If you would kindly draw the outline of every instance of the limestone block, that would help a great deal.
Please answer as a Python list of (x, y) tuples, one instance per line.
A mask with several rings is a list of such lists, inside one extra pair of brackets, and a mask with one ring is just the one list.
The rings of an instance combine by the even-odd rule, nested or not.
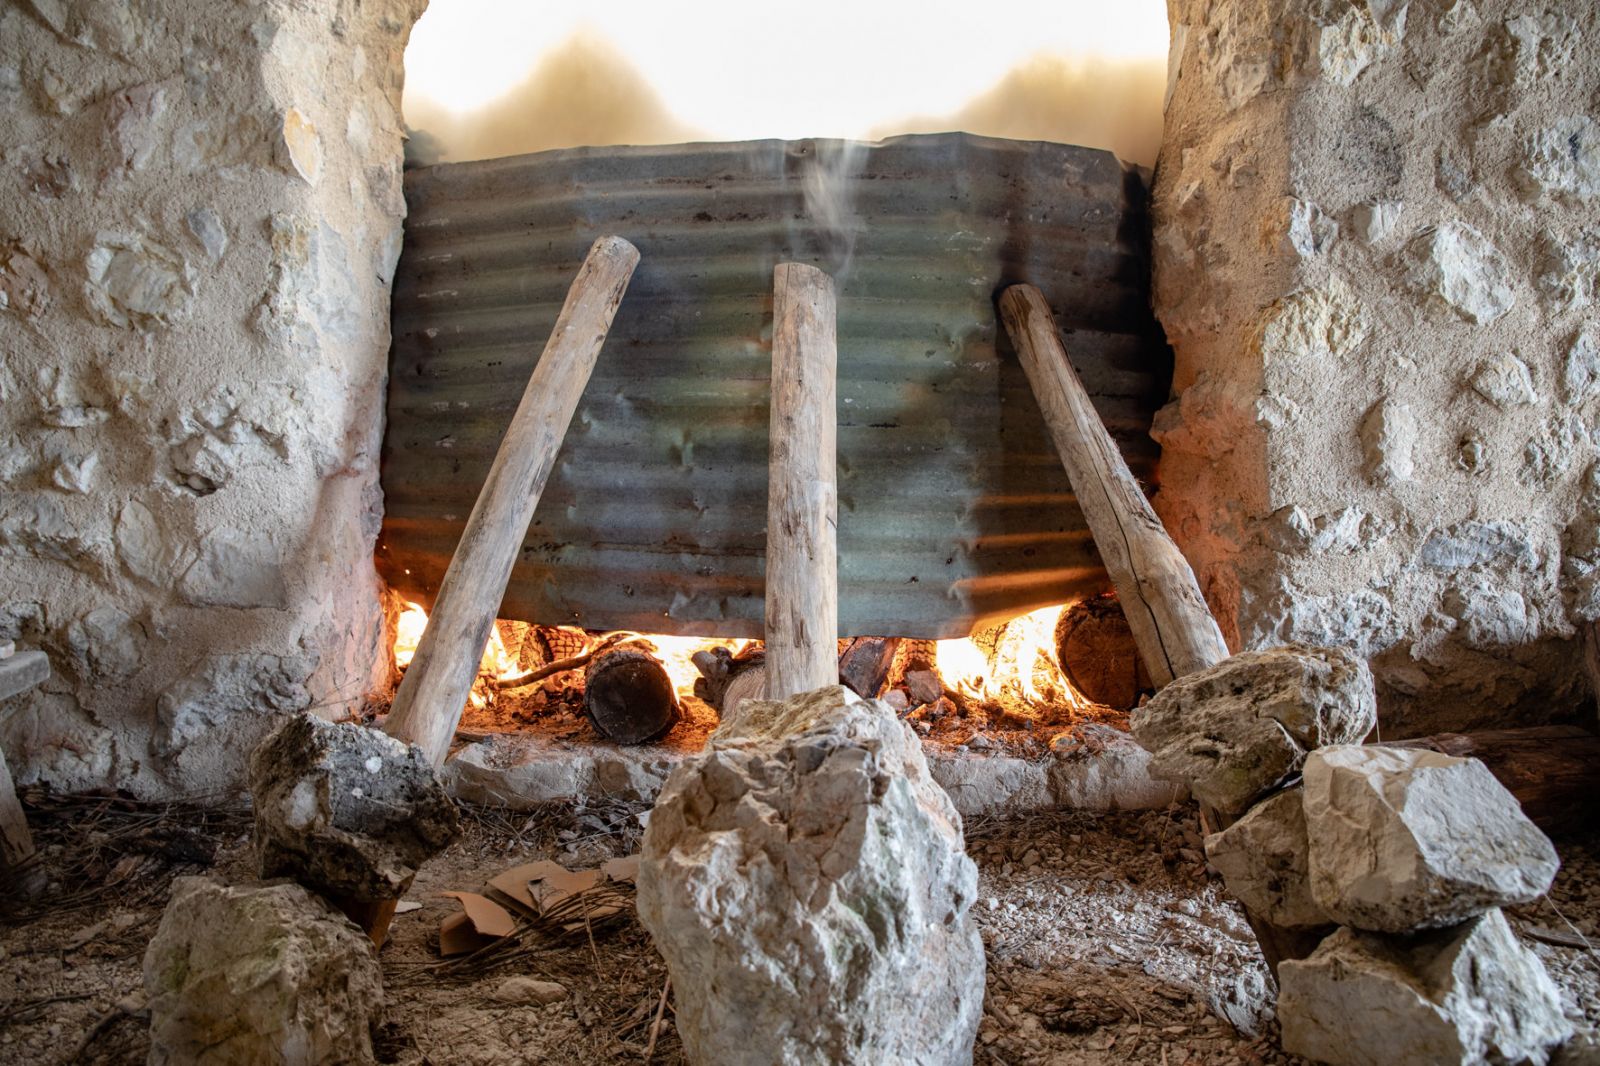
[(1537, 247), (1538, 256), (1535, 273), (1535, 283), (1541, 296), (1557, 310), (1573, 310), (1589, 305), (1600, 285), (1600, 231), (1588, 230), (1573, 239), (1565, 240), (1548, 233), (1542, 236)]
[(1459, 622), (1458, 635), (1467, 647), (1487, 651), (1512, 648), (1524, 644), (1537, 635), (1539, 629), (1537, 616), (1530, 614), (1525, 598), (1517, 589), (1499, 586), (1489, 581), (1481, 579), (1461, 587), (1451, 588), (1446, 592), (1441, 605), (1445, 613)]
[[(1316, 68), (1324, 79), (1340, 86), (1350, 86), (1372, 64), (1390, 54), (1404, 33), (1405, 5), (1378, 3), (1375, 11), (1366, 5), (1351, 4), (1342, 8), (1340, 17), (1335, 22), (1313, 25), (1312, 32)], [(1373, 17), (1377, 10), (1391, 15), (1397, 8), (1399, 14), (1382, 25)]]
[(30, 321), (39, 319), (51, 305), (52, 297), (49, 277), (44, 267), (17, 241), (0, 242), (0, 312), (8, 312)]
[(1161, 776), (1186, 783), (1197, 799), (1228, 814), (1242, 813), (1255, 799), (1299, 769), (1309, 751), (1326, 744), (1347, 744), (1363, 738), (1377, 722), (1372, 674), (1364, 661), (1345, 649), (1292, 645), (1235, 655), (1209, 669), (1177, 679), (1131, 715), (1133, 736), (1153, 754), (1152, 766)]
[(1317, 204), (1295, 198), (1287, 198), (1283, 203), (1283, 217), (1281, 222), (1284, 242), (1291, 251), (1303, 258), (1311, 258), (1327, 251), (1339, 237), (1339, 226), (1337, 221), (1327, 215)]
[(225, 225), (216, 212), (207, 206), (190, 211), (185, 219), (188, 230), (213, 264), (219, 262), (227, 250), (229, 239)]
[(183, 877), (174, 882), (171, 899), (142, 962), (150, 1013), (150, 1066), (310, 1066), (326, 1063), (373, 1064), (372, 1031), (381, 1020), (384, 1000), (380, 968), (372, 942), (349, 920), (300, 886), (286, 883), (229, 887), (205, 877)]
[(106, 170), (106, 177), (123, 177), (146, 168), (160, 146), (161, 122), (167, 111), (168, 95), (167, 88), (159, 83), (148, 83), (127, 88), (113, 95), (106, 104), (105, 126), (107, 146), (112, 149), (112, 159)]
[(1311, 891), (1318, 905), (1339, 923), (1367, 930), (1398, 933), (1456, 923), (1493, 907), (1530, 901), (1547, 890), (1559, 866), (1553, 846), (1522, 812), (1517, 802), (1481, 763), (1424, 750), (1347, 745), (1324, 748), (1310, 755), (1304, 766), (1304, 809), (1310, 845)]
[(93, 490), (98, 474), (100, 458), (98, 452), (89, 452), (85, 454), (64, 456), (57, 461), (51, 473), (51, 482), (53, 486), (65, 492), (80, 495), (86, 494)]
[(84, 264), (86, 273), (85, 296), (90, 308), (104, 324), (133, 329), (144, 330), (169, 325), (187, 312), (195, 294), (192, 273), (186, 261), (178, 253), (140, 235), (100, 233)]
[(1255, 915), (1277, 926), (1288, 928), (1316, 927), (1333, 924), (1311, 896), (1308, 872), (1308, 842), (1300, 789), (1294, 788), (1276, 794), (1256, 804), (1241, 819), (1222, 832), (1209, 835), (1204, 842), (1207, 858), (1223, 877), (1228, 890)]
[(128, 500), (118, 514), (114, 536), (117, 555), (124, 569), (140, 581), (153, 587), (170, 588), (178, 575), (184, 571), (189, 555), (189, 533), (163, 502), (158, 504), (160, 515), (138, 500)]
[(1576, 461), (1593, 453), (1594, 445), (1581, 419), (1572, 412), (1554, 415), (1546, 420), (1535, 435), (1528, 440), (1523, 449), (1520, 476), (1526, 483), (1537, 488), (1545, 488), (1570, 470)]
[(1586, 116), (1569, 116), (1553, 125), (1535, 131), (1524, 145), (1524, 156), (1515, 173), (1520, 188), (1528, 199), (1536, 199), (1542, 195), (1578, 201), (1591, 201), (1600, 196), (1600, 126)]
[[(304, 656), (248, 655), (211, 655), (197, 670), (167, 687), (156, 701), (156, 722), (150, 745), (153, 755), (169, 760), (202, 740), (225, 746), (233, 755), (234, 765), (242, 767), (244, 756), (274, 723), (272, 716), (301, 711), (312, 701), (305, 685), (314, 663)], [(239, 745), (241, 727), (249, 739)], [(230, 768), (224, 765), (218, 769), (226, 773)]]
[(1471, 1064), (1487, 1062), (1547, 1063), (1550, 1051), (1573, 1031), (1562, 1012), (1559, 993), (1537, 957), (1519, 943), (1500, 911), (1493, 910), (1457, 926), (1405, 939), (1341, 928), (1324, 941), (1309, 958), (1281, 963), (1278, 1008), (1284, 1051), (1333, 1066), (1378, 1066), (1391, 1063)]
[(315, 184), (321, 172), (323, 154), (321, 142), (316, 126), (303, 114), (294, 107), (285, 111), (280, 130), (279, 158), (285, 169), (299, 176), (309, 184)]
[(1185, 789), (1154, 775), (1151, 755), (1129, 734), (1108, 725), (1089, 723), (1051, 740), (1052, 760), (1047, 769), (1047, 780), (1057, 808), (1107, 811), (1157, 809), (1185, 799)]
[(249, 783), (254, 809), (254, 846), (262, 878), (287, 876), (331, 896), (363, 900), (397, 899), (421, 864), (445, 848), (459, 835), (458, 812), (422, 751), (367, 726), (331, 723), (310, 714), (297, 714), (255, 748), (249, 760)]
[(148, 636), (145, 627), (116, 606), (105, 605), (87, 612), (67, 626), (64, 635), (64, 644), (75, 673), (84, 680), (113, 681), (127, 677), (142, 665)]
[(1502, 410), (1521, 405), (1536, 403), (1538, 399), (1528, 366), (1512, 352), (1500, 352), (1481, 362), (1469, 381), (1472, 391)]
[(1354, 234), (1365, 243), (1374, 244), (1382, 242), (1394, 232), (1403, 208), (1401, 203), (1394, 201), (1372, 201), (1362, 203), (1351, 209), (1349, 217), (1350, 227)]
[(1405, 247), (1405, 282), (1423, 296), (1443, 302), (1467, 321), (1482, 324), (1494, 322), (1511, 309), (1515, 302), (1515, 294), (1511, 286), (1512, 268), (1500, 251), (1476, 229), (1462, 222), (1451, 222), (1419, 232)]
[(1569, 404), (1580, 404), (1600, 393), (1600, 334), (1593, 325), (1585, 325), (1572, 339), (1567, 348), (1562, 371), (1562, 399)]
[(1359, 433), (1368, 477), (1375, 484), (1383, 486), (1411, 479), (1415, 469), (1414, 454), (1420, 431), (1417, 419), (1411, 405), (1385, 398), (1373, 406), (1361, 422)]
[(1497, 568), (1513, 567), (1531, 571), (1538, 568), (1541, 556), (1529, 530), (1518, 523), (1506, 520), (1483, 521), (1469, 520), (1429, 533), (1418, 552), (1418, 562), (1427, 568), (1444, 571), (1455, 571), (1489, 564)]
[(677, 994), (678, 1025), (691, 1061), (724, 1064), (843, 1062), (969, 1063), (983, 998), (984, 966), (981, 939), (968, 912), (976, 892), (976, 870), (963, 848), (960, 818), (942, 790), (930, 778), (918, 740), (888, 707), (835, 685), (779, 702), (748, 700), (714, 732), (704, 753), (674, 770), (655, 806), (645, 837), (638, 886), (639, 915), (668, 962)]
[(179, 589), (185, 602), (199, 606), (222, 606), (246, 608), (282, 608), (287, 602), (286, 578), (279, 549), (270, 533), (264, 530), (244, 531), (222, 525), (210, 531), (201, 544), (199, 554), (182, 575)]
[(1397, 644), (1406, 631), (1388, 596), (1372, 589), (1316, 596), (1295, 589), (1284, 580), (1274, 594), (1259, 601), (1254, 595), (1241, 598), (1241, 632), (1248, 647), (1256, 648), (1289, 642), (1348, 648), (1360, 656), (1369, 657)]

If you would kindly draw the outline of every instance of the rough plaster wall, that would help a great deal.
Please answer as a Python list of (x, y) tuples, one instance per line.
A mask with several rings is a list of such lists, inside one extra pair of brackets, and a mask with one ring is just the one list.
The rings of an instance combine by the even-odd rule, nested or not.
[(0, 741), (17, 777), (73, 788), (115, 782), (148, 793), (204, 790), (238, 783), (241, 758), (277, 715), (308, 706), (333, 714), (383, 681), (380, 594), (371, 554), (381, 512), (377, 467), (388, 334), (388, 285), (399, 249), (402, 50), (425, 0), (321, 0), (204, 4), (172, 0), (14, 0), (0, 7), (0, 472), (0, 634), (45, 647), (55, 671), (47, 686), (0, 709)]
[(1600, 262), (1600, 34), (1591, 0), (1357, 0), (1169, 0), (1173, 45), (1165, 134), (1155, 187), (1155, 305), (1177, 352), (1176, 401), (1158, 415), (1155, 433), (1164, 448), (1158, 509), (1182, 542), (1235, 648), (1297, 639), (1353, 645), (1372, 658), (1390, 735), (1570, 714), (1585, 698), (1576, 627), (1600, 614), (1600, 481), (1594, 469), (1600, 397), (1600, 331), (1593, 305)]

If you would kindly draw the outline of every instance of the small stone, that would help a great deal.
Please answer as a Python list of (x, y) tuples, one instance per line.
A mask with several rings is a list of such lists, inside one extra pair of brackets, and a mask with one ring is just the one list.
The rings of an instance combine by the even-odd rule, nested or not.
[(1130, 717), (1134, 737), (1153, 754), (1152, 766), (1159, 775), (1187, 783), (1197, 799), (1232, 815), (1244, 811), (1255, 799), (1299, 769), (1308, 752), (1323, 745), (1359, 742), (1377, 723), (1373, 678), (1365, 661), (1345, 649), (1294, 645), (1238, 654), (1208, 669), (1174, 680)]
[(215, 211), (209, 208), (199, 208), (186, 215), (186, 224), (191, 234), (205, 252), (209, 261), (214, 264), (220, 261), (227, 249), (229, 241), (225, 226)]
[(169, 325), (186, 312), (195, 294), (190, 268), (178, 253), (142, 237), (101, 233), (85, 262), (87, 278), (85, 293), (90, 306), (105, 324), (143, 330)]
[(1399, 202), (1387, 201), (1375, 201), (1356, 205), (1350, 212), (1350, 225), (1353, 232), (1365, 243), (1374, 244), (1385, 240), (1395, 229), (1403, 207)]
[(1569, 404), (1580, 404), (1600, 393), (1600, 336), (1592, 325), (1586, 325), (1573, 337), (1564, 360), (1562, 383), (1563, 400)]
[(1457, 926), (1405, 939), (1340, 928), (1304, 960), (1286, 960), (1280, 965), (1278, 1010), (1284, 1051), (1333, 1066), (1368, 1066), (1378, 1063), (1476, 1064), (1487, 1062), (1546, 1062), (1549, 1050), (1570, 1036), (1573, 1028), (1563, 1015), (1560, 995), (1537, 956), (1520, 944), (1500, 911), (1493, 910)]
[(63, 491), (76, 494), (87, 494), (93, 489), (99, 466), (99, 453), (91, 452), (83, 455), (64, 457), (56, 464), (51, 477), (52, 484)]
[(1304, 765), (1304, 808), (1309, 841), (1311, 891), (1318, 905), (1338, 923), (1372, 931), (1398, 933), (1452, 924), (1494, 907), (1534, 900), (1549, 887), (1560, 864), (1552, 844), (1522, 812), (1516, 800), (1478, 760), (1457, 758), (1426, 750), (1347, 745), (1324, 748), (1312, 753)]
[(547, 1005), (566, 999), (569, 994), (568, 989), (562, 984), (519, 975), (508, 978), (500, 983), (493, 992), (494, 999), (501, 1003), (513, 1006), (524, 1006)]
[[(360, 900), (396, 899), (421, 864), (450, 844), (460, 832), (457, 811), (420, 749), (363, 726), (330, 723), (307, 713), (294, 717), (265, 740), (251, 755), (249, 781), (255, 809), (255, 848), (262, 877), (289, 876), (326, 894)], [(379, 759), (383, 770), (375, 775), (367, 767), (371, 759)]]
[(1470, 386), (1477, 394), (1503, 410), (1516, 406), (1535, 403), (1538, 399), (1527, 364), (1511, 353), (1502, 351), (1481, 363), (1471, 379)]
[(1581, 453), (1592, 451), (1593, 445), (1583, 423), (1575, 414), (1569, 413), (1553, 415), (1524, 446), (1519, 474), (1524, 481), (1536, 488), (1545, 488), (1568, 471)]
[(905, 684), (913, 706), (933, 703), (941, 697), (943, 688), (939, 675), (931, 670), (910, 670), (905, 675)]
[(898, 715), (902, 715), (910, 709), (911, 703), (906, 690), (899, 688), (891, 688), (880, 698), (892, 708)]
[(1383, 486), (1411, 479), (1415, 468), (1414, 453), (1420, 432), (1417, 419), (1410, 405), (1386, 399), (1373, 406), (1360, 424), (1360, 436), (1368, 477), (1375, 484)]
[(1407, 244), (1405, 252), (1407, 263), (1405, 280), (1410, 287), (1447, 305), (1469, 322), (1487, 324), (1500, 318), (1514, 305), (1515, 295), (1511, 286), (1512, 270), (1507, 260), (1480, 232), (1465, 223), (1452, 222), (1423, 230)]
[(1308, 843), (1300, 788), (1286, 790), (1261, 801), (1230, 827), (1205, 839), (1205, 855), (1221, 874), (1230, 892), (1255, 915), (1277, 926), (1289, 928), (1317, 927), (1332, 924), (1311, 896), (1308, 873)]
[(1529, 532), (1517, 523), (1504, 520), (1486, 521), (1468, 520), (1443, 529), (1430, 532), (1418, 552), (1418, 562), (1427, 568), (1443, 571), (1456, 571), (1491, 563), (1500, 566), (1511, 566), (1532, 571), (1540, 565), (1540, 555)]
[(786, 1062), (916, 1062), (935, 1066), (970, 1062), (984, 994), (983, 946), (969, 909), (976, 897), (977, 870), (965, 851), (959, 817), (946, 792), (931, 779), (920, 743), (887, 705), (834, 685), (782, 701), (748, 700), (713, 733), (703, 753), (675, 768), (658, 799), (644, 837), (637, 887), (639, 915), (673, 974), (679, 1032), (691, 1061), (739, 1064)]
[(1291, 251), (1303, 258), (1311, 258), (1326, 252), (1338, 238), (1339, 230), (1338, 223), (1322, 211), (1317, 204), (1289, 197), (1284, 206), (1284, 239)]
[(319, 177), (322, 165), (322, 150), (319, 135), (315, 125), (297, 109), (290, 108), (285, 114), (281, 128), (280, 158), (286, 169), (314, 185)]
[(384, 992), (376, 951), (369, 938), (330, 905), (299, 886), (287, 883), (230, 887), (204, 877), (181, 877), (173, 883), (171, 898), (142, 962), (150, 1013), (150, 1066), (231, 1066), (242, 1063), (375, 1063), (371, 1034), (382, 1019)]
[(1600, 197), (1600, 126), (1585, 115), (1566, 117), (1554, 125), (1535, 131), (1525, 144), (1524, 157), (1514, 174), (1526, 199), (1535, 200), (1542, 195), (1582, 202)]

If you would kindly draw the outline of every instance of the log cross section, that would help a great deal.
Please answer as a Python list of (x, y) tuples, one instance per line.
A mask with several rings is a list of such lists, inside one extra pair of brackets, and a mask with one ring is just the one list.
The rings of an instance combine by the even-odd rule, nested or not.
[(428, 623), (397, 691), (385, 729), (393, 737), (420, 746), (436, 767), (443, 763), (478, 671), (480, 660), (515, 561), (562, 442), (639, 257), (635, 247), (618, 236), (597, 238), (580, 269), (504, 437), (441, 583)]
[(831, 277), (804, 263), (781, 263), (775, 268), (769, 461), (769, 481), (764, 610), (768, 699), (780, 699), (838, 682), (837, 503), (836, 444), (836, 298)]
[(1145, 665), (1158, 689), (1174, 679), (1213, 666), (1229, 656), (1222, 634), (1200, 593), (1193, 571), (1164, 529), (1113, 442), (1069, 360), (1046, 299), (1034, 285), (1014, 285), (1000, 297), (1000, 311), (1057, 448), (1075, 494), (1115, 588)]

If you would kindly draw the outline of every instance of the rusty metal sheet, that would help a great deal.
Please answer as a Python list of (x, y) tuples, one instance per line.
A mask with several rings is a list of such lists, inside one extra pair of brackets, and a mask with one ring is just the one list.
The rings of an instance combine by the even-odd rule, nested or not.
[(997, 323), (993, 300), (1005, 283), (1032, 281), (1052, 300), (1079, 372), (1137, 475), (1150, 478), (1157, 452), (1146, 431), (1169, 386), (1170, 353), (1149, 311), (1144, 181), (1101, 150), (953, 134), (896, 138), (873, 146), (809, 140), (578, 149), (412, 170), (405, 179), (410, 214), (394, 289), (392, 359), (382, 480), (386, 509), (378, 559), (387, 581), (406, 596), (430, 603), (491, 460), (583, 254), (596, 235), (615, 232), (636, 244), (643, 255), (535, 515), (500, 611), (503, 618), (696, 635), (761, 635), (773, 264), (784, 259), (815, 263), (838, 278), (840, 633), (956, 637), (985, 622), (1103, 590), (1108, 581), (1023, 374)]

